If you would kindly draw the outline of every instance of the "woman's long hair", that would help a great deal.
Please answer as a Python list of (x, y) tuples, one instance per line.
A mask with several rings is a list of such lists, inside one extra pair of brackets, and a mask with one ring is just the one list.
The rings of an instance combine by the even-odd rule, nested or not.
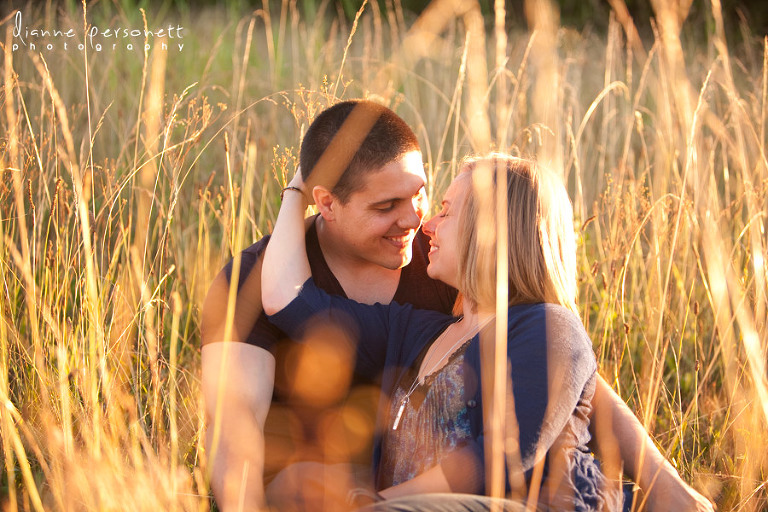
[(509, 304), (548, 302), (563, 305), (576, 313), (576, 254), (572, 207), (562, 181), (530, 160), (495, 153), (485, 157), (468, 159), (463, 163), (461, 172), (471, 173), (472, 185), (459, 220), (459, 287), (465, 299), (484, 309), (494, 309), (496, 290), (496, 253), (498, 230), (496, 216), (497, 169), (501, 166), (506, 169), (507, 195), (508, 284)]

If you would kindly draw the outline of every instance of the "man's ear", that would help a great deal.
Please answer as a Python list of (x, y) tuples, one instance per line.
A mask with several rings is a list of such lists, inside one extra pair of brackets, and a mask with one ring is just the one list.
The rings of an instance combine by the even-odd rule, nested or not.
[(338, 199), (324, 186), (318, 185), (312, 188), (312, 196), (319, 212), (325, 220), (330, 221), (335, 220), (335, 207)]

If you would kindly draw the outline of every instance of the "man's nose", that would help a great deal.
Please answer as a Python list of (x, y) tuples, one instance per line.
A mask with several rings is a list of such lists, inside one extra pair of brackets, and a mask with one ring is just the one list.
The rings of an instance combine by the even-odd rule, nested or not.
[(406, 209), (401, 220), (403, 227), (407, 228), (414, 229), (418, 228), (421, 224), (421, 216), (418, 208), (411, 206)]
[(421, 220), (424, 216), (424, 210), (422, 209), (420, 201), (410, 201), (403, 205), (403, 209), (400, 215), (400, 219), (398, 222), (399, 226), (404, 229), (417, 229), (421, 224)]
[(400, 227), (408, 229), (417, 229), (421, 224), (423, 215), (420, 203), (413, 202), (405, 208), (400, 220)]

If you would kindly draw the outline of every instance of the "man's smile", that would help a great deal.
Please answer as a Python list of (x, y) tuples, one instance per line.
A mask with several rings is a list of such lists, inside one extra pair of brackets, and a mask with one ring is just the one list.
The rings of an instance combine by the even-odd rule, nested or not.
[(393, 245), (399, 248), (403, 248), (408, 246), (412, 241), (415, 235), (415, 231), (406, 234), (394, 236), (384, 236), (383, 238), (389, 242)]

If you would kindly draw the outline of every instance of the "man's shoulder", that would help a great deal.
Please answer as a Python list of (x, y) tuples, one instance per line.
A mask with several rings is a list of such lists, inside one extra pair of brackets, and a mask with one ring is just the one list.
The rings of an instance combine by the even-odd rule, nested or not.
[[(243, 250), (239, 253), (240, 279), (242, 285), (243, 276), (248, 276), (260, 257), (262, 257), (270, 237), (270, 235), (266, 235), (259, 240)], [(226, 277), (227, 281), (231, 281), (232, 273), (236, 258), (231, 258), (224, 267), (223, 271)]]
[[(244, 278), (250, 274), (250, 272), (263, 255), (271, 236), (270, 234), (266, 234), (260, 239), (243, 250), (239, 253), (240, 263), (240, 277), (241, 285)], [(307, 242), (306, 247), (308, 257), (311, 264), (316, 259), (321, 256), (320, 247), (317, 241), (317, 232), (314, 222), (308, 226), (306, 237)], [(223, 270), (228, 281), (230, 281), (235, 258), (233, 258), (224, 266)]]

